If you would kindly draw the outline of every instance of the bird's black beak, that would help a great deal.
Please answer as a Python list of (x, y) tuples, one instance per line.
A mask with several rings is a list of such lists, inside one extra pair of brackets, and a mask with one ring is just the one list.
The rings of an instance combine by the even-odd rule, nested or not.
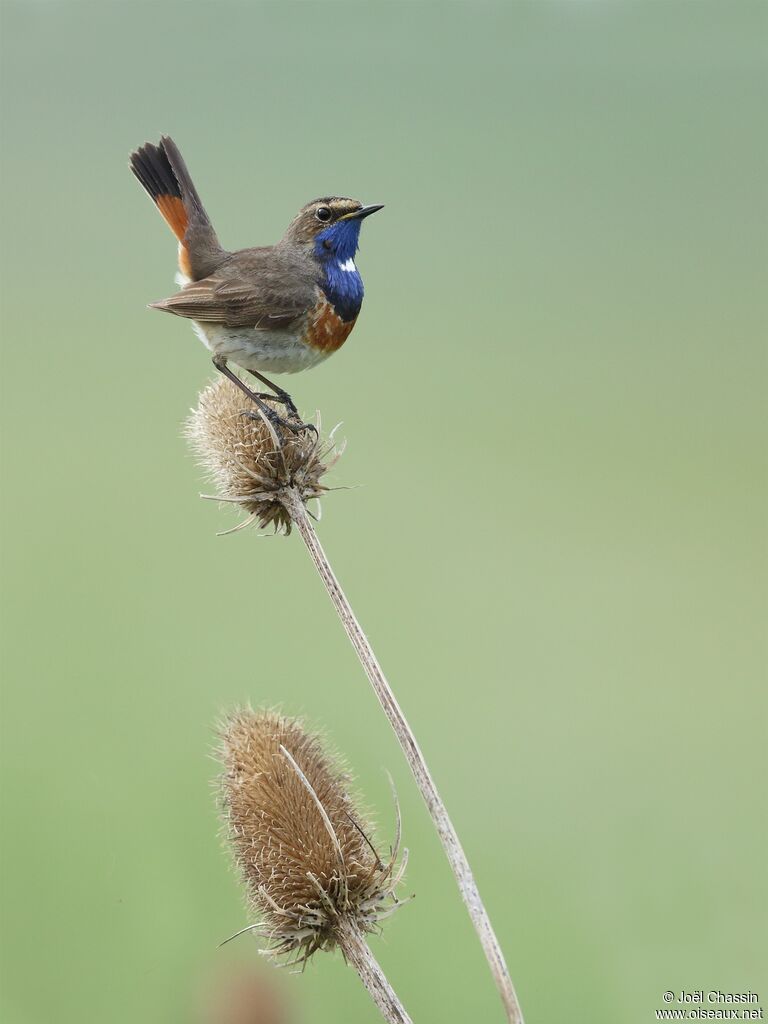
[(359, 210), (353, 212), (343, 216), (338, 220), (349, 220), (354, 219), (361, 220), (378, 211), (383, 208), (383, 204), (379, 204), (377, 205), (371, 205), (363, 207)]

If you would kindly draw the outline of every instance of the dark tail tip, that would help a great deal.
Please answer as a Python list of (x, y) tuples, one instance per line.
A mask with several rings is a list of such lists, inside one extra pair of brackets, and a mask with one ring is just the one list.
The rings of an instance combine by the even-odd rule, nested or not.
[(159, 145), (146, 143), (130, 154), (130, 166), (133, 173), (153, 200), (157, 201), (159, 196), (170, 196), (182, 199), (182, 191), (164, 148), (164, 138)]

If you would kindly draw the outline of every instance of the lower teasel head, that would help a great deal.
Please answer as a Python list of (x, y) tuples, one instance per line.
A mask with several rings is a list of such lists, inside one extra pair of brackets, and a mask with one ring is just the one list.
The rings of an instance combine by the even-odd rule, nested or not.
[(308, 732), (300, 721), (269, 712), (242, 710), (232, 715), (223, 725), (221, 795), (228, 837), (251, 904), (261, 923), (242, 930), (256, 930), (270, 942), (270, 952), (295, 956), (294, 962), (303, 962), (315, 952), (344, 945), (344, 932), (350, 925), (364, 932), (377, 931), (381, 921), (401, 905), (396, 893), (407, 863), (407, 850), (399, 857), (400, 834), (399, 813), (395, 839), (387, 859), (380, 857), (372, 843), (370, 825), (349, 792), (350, 776), (327, 752), (319, 738)]

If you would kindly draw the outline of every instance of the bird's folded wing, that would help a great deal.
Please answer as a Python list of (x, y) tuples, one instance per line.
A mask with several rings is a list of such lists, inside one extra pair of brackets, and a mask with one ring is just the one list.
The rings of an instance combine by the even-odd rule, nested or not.
[(267, 330), (291, 328), (307, 314), (310, 303), (306, 294), (289, 296), (281, 289), (267, 286), (258, 287), (249, 281), (225, 279), (213, 275), (207, 278), (187, 285), (183, 290), (167, 299), (151, 304), (152, 307), (201, 322), (219, 323), (231, 327), (248, 327)]

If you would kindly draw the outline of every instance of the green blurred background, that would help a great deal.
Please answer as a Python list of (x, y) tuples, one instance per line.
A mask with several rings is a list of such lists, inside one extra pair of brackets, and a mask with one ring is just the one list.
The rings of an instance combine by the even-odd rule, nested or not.
[[(758, 2), (588, 2), (488, 4), (3, 3), (3, 241), (4, 575), (3, 819), (4, 971), (0, 1013), (8, 1023), (182, 1021), (203, 963), (257, 956), (248, 938), (216, 952), (216, 942), (246, 923), (240, 892), (217, 837), (211, 752), (216, 716), (237, 702), (277, 704), (323, 726), (352, 762), (388, 836), (392, 814), (385, 766), (396, 778), (412, 860), (406, 887), (419, 895), (372, 945), (416, 1021), (499, 1021), (503, 1017), (484, 961), (407, 768), (297, 538), (215, 537), (235, 516), (196, 497), (206, 487), (180, 436), (180, 423), (213, 371), (188, 324), (144, 309), (173, 290), (176, 243), (126, 168), (129, 149), (166, 131), (178, 140), (225, 246), (274, 242), (301, 203), (330, 191), (388, 205), (364, 226), (359, 264), (368, 288), (362, 319), (344, 350), (311, 374), (285, 379), (303, 409), (341, 427), (349, 443), (334, 482), (357, 487), (327, 497), (320, 534), (420, 739), (468, 851), (530, 1021), (650, 1022), (666, 988), (766, 989), (765, 652), (761, 636), (764, 491), (764, 360), (766, 4)], [(286, 983), (305, 1023), (379, 1019), (341, 958), (324, 956)]]

